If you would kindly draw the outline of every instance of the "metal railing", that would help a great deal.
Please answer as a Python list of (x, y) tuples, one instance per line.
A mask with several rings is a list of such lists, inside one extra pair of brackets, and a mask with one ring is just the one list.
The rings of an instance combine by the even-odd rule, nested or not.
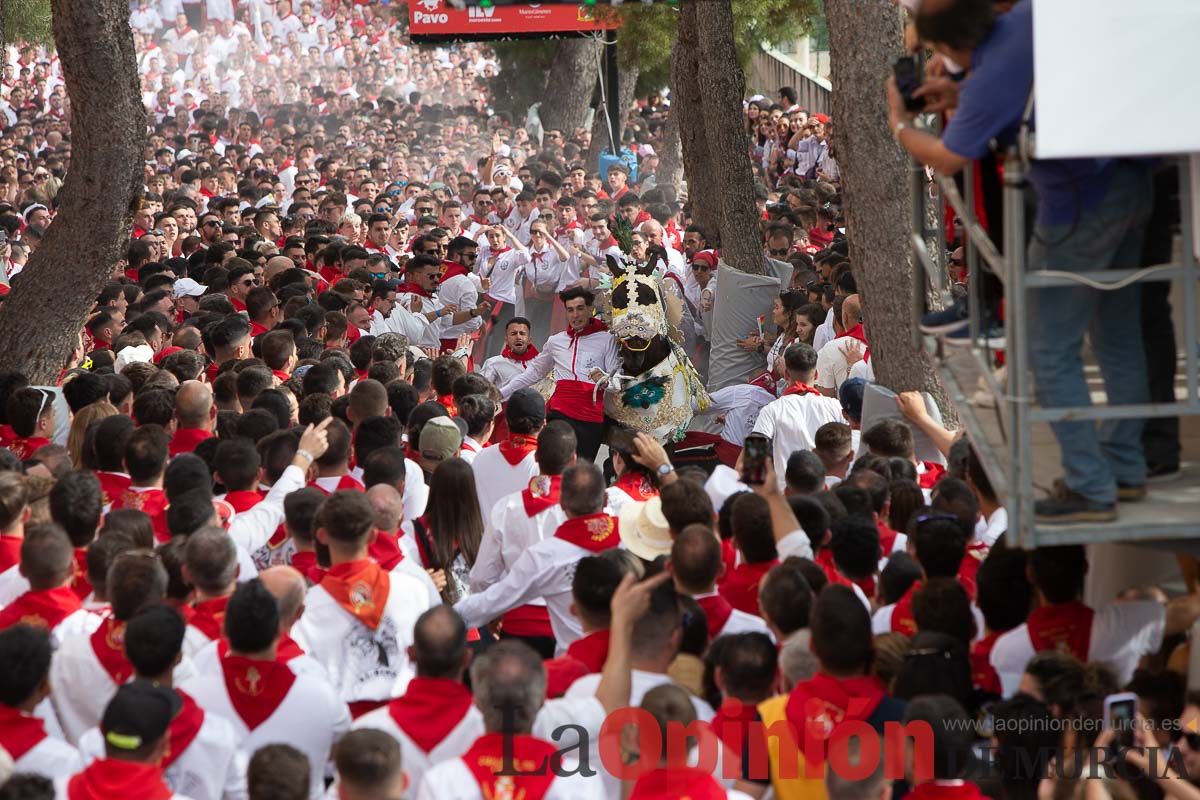
[(781, 86), (791, 86), (796, 89), (799, 105), (810, 113), (830, 114), (831, 110), (831, 83), (811, 73), (798, 62), (785, 54), (761, 45), (753, 55), (748, 83), (751, 89), (773, 99)]

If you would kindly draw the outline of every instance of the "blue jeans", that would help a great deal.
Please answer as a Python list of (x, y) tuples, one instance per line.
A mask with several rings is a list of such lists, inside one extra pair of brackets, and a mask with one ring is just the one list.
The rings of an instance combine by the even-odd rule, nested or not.
[[(1088, 334), (1104, 380), (1110, 405), (1147, 403), (1149, 398), (1140, 320), (1140, 286), (1134, 285), (1115, 291), (1099, 291), (1081, 285), (1031, 290), (1030, 346), (1037, 402), (1044, 407), (1091, 405), (1081, 352), (1084, 334)], [(1153, 199), (1151, 175), (1147, 168), (1124, 161), (1115, 166), (1112, 182), (1102, 201), (1094, 208), (1079, 211), (1075, 224), (1051, 225), (1037, 224), (1029, 249), (1029, 268), (1087, 272), (1092, 270), (1137, 268)], [(1116, 501), (1116, 484), (1144, 485), (1147, 471), (1141, 441), (1143, 420), (1085, 421), (1062, 421), (1051, 425), (1061, 449), (1065, 482), (1068, 488), (1095, 502), (1110, 503)]]

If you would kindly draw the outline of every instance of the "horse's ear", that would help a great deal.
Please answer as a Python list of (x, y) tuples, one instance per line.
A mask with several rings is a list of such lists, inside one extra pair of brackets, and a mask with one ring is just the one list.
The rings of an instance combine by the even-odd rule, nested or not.
[(638, 274), (649, 276), (654, 274), (655, 269), (660, 261), (661, 261), (665, 269), (669, 263), (667, 252), (661, 245), (652, 245), (647, 248), (647, 259), (645, 263), (638, 268)]
[(624, 264), (620, 262), (610, 254), (606, 254), (605, 257), (610, 273), (614, 276), (618, 276), (626, 271)]

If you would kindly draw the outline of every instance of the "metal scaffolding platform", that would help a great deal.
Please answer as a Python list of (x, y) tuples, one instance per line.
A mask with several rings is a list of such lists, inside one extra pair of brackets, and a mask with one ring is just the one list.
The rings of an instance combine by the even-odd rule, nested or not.
[[(1200, 462), (1200, 372), (1197, 355), (1197, 265), (1193, 243), (1193, 164), (1178, 158), (1181, 231), (1176, 241), (1176, 262), (1142, 269), (1071, 273), (1055, 270), (1029, 271), (1026, 261), (1025, 173), (1021, 159), (1010, 153), (1004, 168), (1004, 256), (999, 253), (975, 218), (971, 191), (965, 203), (952, 180), (937, 178), (938, 193), (921, 192), (922, 201), (939, 204), (944, 197), (962, 221), (967, 259), (970, 315), (969, 339), (953, 346), (944, 339), (925, 338), (921, 344), (933, 350), (944, 385), (996, 491), (1007, 507), (1010, 539), (1023, 548), (1075, 543), (1134, 542), (1194, 551), (1200, 548), (1200, 465), (1185, 468), (1178, 480), (1151, 487), (1144, 501), (1120, 504), (1118, 520), (1103, 524), (1048, 525), (1035, 523), (1034, 496), (1046, 493), (1061, 473), (1059, 449), (1047, 423), (1063, 420), (1106, 420), (1161, 417), (1180, 417), (1184, 456)], [(1028, 348), (1030, 325), (1027, 302), (1029, 293), (1043, 287), (1085, 284), (1112, 290), (1132, 282), (1171, 281), (1175, 320), (1181, 348), (1175, 403), (1109, 406), (1091, 358), (1086, 357), (1093, 404), (1077, 407), (1040, 407), (1035, 398)], [(988, 348), (981, 331), (980, 282), (983, 269), (990, 269), (1004, 283), (1005, 315), (1004, 371), (998, 375), (996, 352)], [(927, 208), (914, 211), (913, 249), (922, 268), (914, 277), (915, 313), (922, 312), (924, 295), (947, 285), (939, 261), (931, 257)], [(914, 167), (914, 192), (928, 185), (924, 171)], [(967, 173), (965, 186), (971, 186), (972, 176)]]

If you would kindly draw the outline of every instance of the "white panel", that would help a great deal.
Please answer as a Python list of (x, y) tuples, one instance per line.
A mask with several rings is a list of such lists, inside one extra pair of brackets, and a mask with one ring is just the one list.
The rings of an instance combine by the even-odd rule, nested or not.
[(1043, 158), (1200, 152), (1200, 0), (1037, 0), (1034, 5), (1035, 77), (1036, 92), (1036, 155)]

